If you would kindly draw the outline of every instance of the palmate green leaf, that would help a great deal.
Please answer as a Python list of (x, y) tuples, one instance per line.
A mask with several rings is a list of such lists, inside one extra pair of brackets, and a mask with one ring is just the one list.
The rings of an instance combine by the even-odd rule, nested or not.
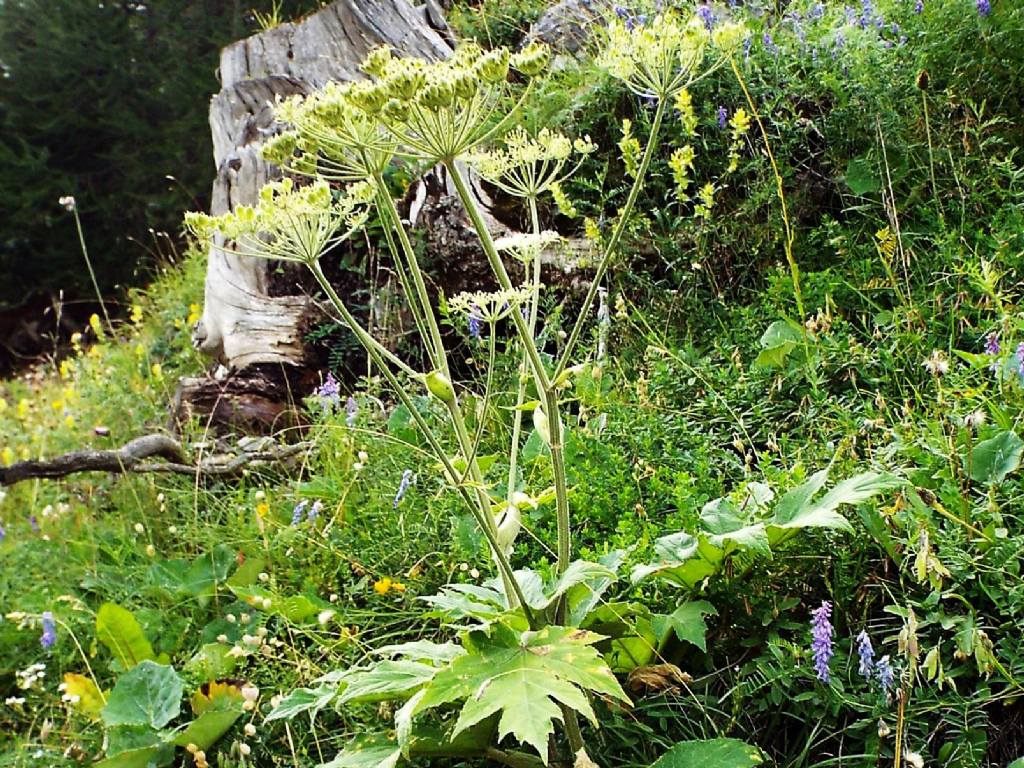
[(156, 658), (155, 652), (134, 615), (126, 609), (113, 603), (104, 603), (97, 612), (96, 623), (97, 639), (110, 650), (124, 669), (129, 670), (144, 660), (151, 660)]
[(671, 615), (657, 616), (653, 618), (653, 627), (659, 639), (666, 637), (669, 631), (674, 631), (679, 640), (691, 643), (706, 653), (706, 637), (707, 627), (704, 616), (717, 615), (717, 611), (713, 605), (706, 601), (692, 601), (681, 604)]
[(1000, 483), (1011, 473), (1019, 469), (1024, 451), (1024, 442), (1013, 431), (1007, 430), (977, 444), (971, 453), (971, 478), (977, 482), (988, 483)]
[(752, 768), (763, 763), (764, 759), (758, 748), (736, 739), (724, 738), (717, 738), (708, 740), (697, 740), (678, 743), (651, 765), (650, 768)]
[(156, 729), (162, 728), (178, 715), (184, 687), (181, 679), (171, 667), (145, 660), (120, 677), (115, 685), (101, 714), (105, 725), (109, 727), (120, 725), (147, 726)]
[(594, 721), (594, 714), (584, 693), (588, 691), (629, 702), (614, 676), (592, 644), (601, 640), (601, 636), (579, 629), (551, 626), (538, 631), (519, 632), (498, 624), (491, 633), (473, 632), (468, 641), (471, 652), (454, 660), (449, 667), (441, 670), (426, 687), (412, 715), (455, 701), (465, 700), (452, 737), (486, 718), (499, 713), (499, 739), (510, 734), (546, 756), (546, 739), (554, 731), (554, 720), (562, 718), (558, 704), (564, 704)]

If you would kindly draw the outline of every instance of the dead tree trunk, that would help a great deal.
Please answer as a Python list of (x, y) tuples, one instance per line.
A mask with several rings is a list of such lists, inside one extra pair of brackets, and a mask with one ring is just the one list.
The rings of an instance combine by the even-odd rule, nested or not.
[[(277, 130), (271, 108), (275, 97), (310, 92), (333, 80), (350, 80), (360, 76), (358, 66), (372, 48), (386, 43), (404, 54), (438, 59), (451, 53), (443, 18), (428, 6), (415, 8), (405, 0), (340, 0), (300, 22), (285, 24), (224, 48), (220, 64), (221, 91), (211, 100), (210, 117), (217, 174), (213, 189), (211, 213), (217, 216), (242, 204), (255, 204), (260, 188), (276, 175), (276, 170), (259, 157), (260, 144)], [(215, 247), (210, 250), (203, 314), (192, 337), (198, 347), (232, 370), (258, 364), (300, 365), (306, 360), (302, 333), (312, 312), (309, 296), (300, 295), (275, 295), (271, 273), (278, 265)]]

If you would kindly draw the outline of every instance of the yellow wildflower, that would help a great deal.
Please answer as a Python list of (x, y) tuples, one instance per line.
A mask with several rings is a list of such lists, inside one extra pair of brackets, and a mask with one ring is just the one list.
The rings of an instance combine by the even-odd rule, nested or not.
[(135, 324), (140, 324), (143, 319), (143, 310), (141, 306), (137, 304), (133, 304), (131, 309), (130, 316), (131, 321)]
[(190, 311), (186, 321), (189, 326), (194, 325), (201, 318), (201, 309), (200, 305), (196, 303), (192, 303), (189, 307)]
[(389, 577), (383, 577), (375, 582), (373, 586), (374, 589), (379, 595), (384, 596), (392, 589), (393, 583)]
[(64, 421), (67, 427), (72, 428), (75, 426), (75, 418), (69, 414), (65, 416)]
[(134, 352), (136, 356), (141, 358), (145, 356), (146, 352), (144, 345), (139, 342), (135, 347)]
[(5, 446), (0, 453), (0, 461), (4, 466), (8, 466), (13, 463), (14, 459), (14, 454), (12, 450), (9, 446)]
[(258, 504), (257, 503), (256, 510), (258, 517), (263, 518), (269, 513), (270, 509), (270, 505), (265, 501)]
[(17, 408), (17, 417), (20, 419), (24, 419), (28, 416), (30, 408), (30, 402), (26, 399), (20, 399)]
[(63, 410), (65, 405), (63, 400), (57, 399), (50, 404), (54, 411), (59, 411)]
[(2, 413), (6, 411), (8, 407), (8, 404), (6, 400), (2, 398), (0, 398), (0, 413)]
[(153, 377), (158, 380), (161, 380), (163, 375), (162, 372), (162, 367), (160, 363), (154, 363), (151, 367), (151, 372)]
[(89, 325), (95, 334), (97, 338), (102, 339), (104, 335), (102, 326), (98, 315), (94, 313), (89, 317)]

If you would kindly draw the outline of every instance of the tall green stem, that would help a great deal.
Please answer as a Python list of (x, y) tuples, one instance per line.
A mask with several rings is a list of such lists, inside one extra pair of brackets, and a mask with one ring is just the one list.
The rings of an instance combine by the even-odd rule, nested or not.
[(113, 333), (113, 328), (112, 323), (103, 299), (87, 248), (83, 230), (76, 203), (72, 203), (72, 211), (76, 225), (77, 232), (84, 259), (90, 278), (93, 287), (107, 326), (108, 332)]
[(625, 204), (619, 215), (619, 219), (609, 239), (583, 302), (582, 308), (564, 347), (552, 378), (556, 380), (568, 365), (573, 349), (579, 338), (601, 283), (614, 255), (640, 191), (645, 181), (645, 177), (657, 145), (658, 137), (666, 108), (667, 99), (660, 99), (657, 106), (648, 139), (636, 175)]
[[(326, 277), (316, 260), (307, 264), (319, 284), (351, 330), (378, 367), (423, 434), (435, 456), (441, 463), (450, 478), (458, 478), (458, 474), (447, 455), (402, 384), (387, 365), (385, 358), (378, 348), (378, 344), (353, 316)], [(469, 507), (490, 546), (500, 573), (510, 589), (509, 600), (514, 596), (522, 606), (527, 619), (533, 628), (539, 627), (528, 605), (508, 560), (501, 549), (494, 532), (494, 523), (489, 510), (480, 508), (478, 499), (474, 499), (461, 484), (456, 484), (456, 489)]]

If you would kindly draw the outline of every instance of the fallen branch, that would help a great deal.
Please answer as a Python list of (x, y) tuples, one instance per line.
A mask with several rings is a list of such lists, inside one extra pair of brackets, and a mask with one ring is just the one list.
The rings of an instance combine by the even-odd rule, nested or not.
[[(238, 454), (220, 454), (190, 465), (180, 443), (166, 435), (155, 434), (135, 438), (117, 450), (89, 450), (73, 451), (51, 459), (22, 461), (0, 469), (0, 486), (8, 486), (25, 480), (41, 478), (60, 478), (72, 474), (91, 471), (179, 474), (194, 476), (228, 476), (236, 474), (249, 464), (278, 463), (307, 451), (313, 444), (306, 442), (280, 446), (262, 443), (258, 449), (247, 450), (243, 447)], [(147, 462), (153, 458), (165, 458), (166, 462)]]

